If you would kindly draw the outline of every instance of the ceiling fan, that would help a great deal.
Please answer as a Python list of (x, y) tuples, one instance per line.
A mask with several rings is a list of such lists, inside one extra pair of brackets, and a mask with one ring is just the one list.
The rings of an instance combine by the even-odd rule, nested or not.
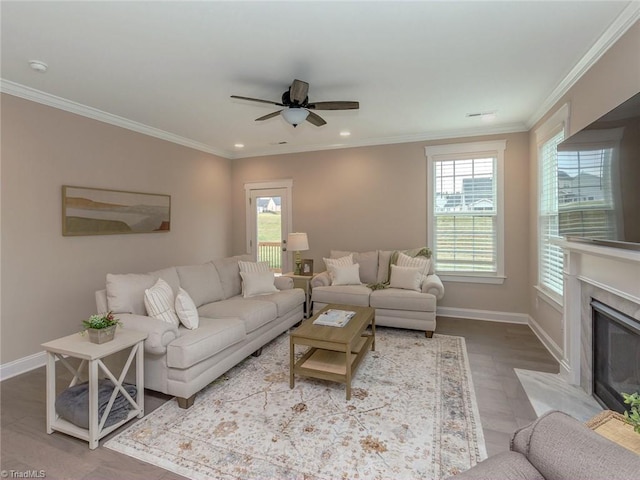
[(241, 96), (232, 95), (231, 98), (246, 100), (270, 104), (286, 108), (257, 118), (256, 121), (262, 121), (278, 116), (280, 113), (286, 121), (295, 127), (305, 120), (318, 127), (327, 124), (324, 119), (310, 110), (344, 110), (359, 109), (359, 102), (355, 101), (330, 101), (310, 103), (308, 97), (309, 83), (295, 79), (287, 91), (282, 94), (281, 102), (277, 102)]

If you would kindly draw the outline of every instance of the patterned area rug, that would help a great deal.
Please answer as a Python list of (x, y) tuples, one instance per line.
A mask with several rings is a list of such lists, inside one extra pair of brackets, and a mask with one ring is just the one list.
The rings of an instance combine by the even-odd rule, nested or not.
[(170, 401), (106, 443), (106, 447), (194, 479), (416, 479), (440, 479), (467, 469), (487, 456), (463, 338), (440, 335), (428, 340), (421, 332), (396, 329), (377, 328), (376, 352), (368, 352), (353, 379), (351, 401), (346, 401), (344, 384), (297, 377), (294, 390), (289, 389), (289, 335), (282, 335), (266, 346), (260, 357), (250, 357), (199, 393), (194, 406), (187, 410), (179, 409), (176, 401)]

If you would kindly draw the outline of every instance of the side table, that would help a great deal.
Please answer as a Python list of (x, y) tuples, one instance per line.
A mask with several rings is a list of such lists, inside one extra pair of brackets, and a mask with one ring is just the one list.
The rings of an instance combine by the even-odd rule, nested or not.
[(586, 426), (592, 429), (597, 433), (639, 455), (640, 455), (640, 434), (635, 432), (632, 425), (626, 422), (624, 416), (616, 412), (610, 410), (606, 410), (592, 418), (586, 422)]
[[(90, 450), (98, 447), (100, 439), (134, 417), (142, 418), (144, 414), (144, 342), (148, 333), (118, 328), (114, 340), (101, 344), (90, 343), (88, 336), (77, 333), (42, 344), (47, 354), (46, 370), (47, 374), (46, 405), (47, 434), (57, 431), (88, 441)], [(69, 386), (74, 386), (82, 381), (83, 368), (88, 370), (89, 393), (89, 430), (79, 427), (59, 417), (55, 410), (56, 392), (56, 357), (74, 376)], [(132, 406), (127, 418), (106, 428), (104, 426), (118, 393), (122, 394)], [(109, 402), (101, 418), (98, 417), (98, 390), (99, 368), (115, 386)], [(128, 358), (118, 378), (107, 368), (102, 359), (127, 348), (131, 348)], [(136, 360), (136, 381), (137, 393), (135, 401), (122, 385), (135, 356)], [(77, 370), (68, 362), (66, 357), (80, 358), (81, 362)]]
[(313, 277), (308, 275), (298, 275), (292, 272), (282, 274), (282, 276), (292, 278), (294, 282), (294, 287), (303, 289), (305, 293), (305, 318), (309, 318), (312, 314), (311, 309), (311, 286), (310, 282)]

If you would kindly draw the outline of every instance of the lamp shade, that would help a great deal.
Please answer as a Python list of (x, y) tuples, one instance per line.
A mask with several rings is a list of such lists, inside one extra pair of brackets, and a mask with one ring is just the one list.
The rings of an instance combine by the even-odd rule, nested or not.
[(304, 251), (309, 250), (308, 238), (306, 233), (289, 233), (287, 240), (287, 249), (290, 251)]
[(281, 114), (287, 122), (294, 126), (294, 127), (303, 122), (304, 122), (309, 114), (309, 111), (303, 108), (286, 108), (281, 111)]

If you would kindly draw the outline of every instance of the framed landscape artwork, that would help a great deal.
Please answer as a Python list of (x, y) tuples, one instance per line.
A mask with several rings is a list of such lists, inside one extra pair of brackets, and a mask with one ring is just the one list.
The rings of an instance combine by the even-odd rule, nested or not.
[(162, 232), (170, 232), (170, 221), (171, 199), (169, 195), (143, 193), (103, 189), (68, 186), (62, 186), (62, 226), (63, 236), (105, 235), (116, 234)]

